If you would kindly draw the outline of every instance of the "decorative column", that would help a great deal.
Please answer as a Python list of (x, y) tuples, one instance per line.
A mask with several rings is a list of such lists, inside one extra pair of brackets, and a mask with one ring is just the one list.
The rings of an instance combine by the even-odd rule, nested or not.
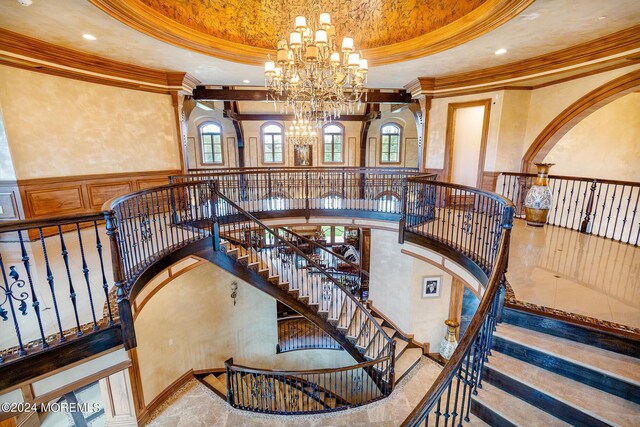
[(435, 82), (435, 78), (418, 78), (404, 86), (412, 95), (414, 102), (409, 107), (413, 114), (416, 122), (418, 141), (418, 170), (421, 172), (427, 172), (427, 162), (428, 152), (427, 148), (428, 130), (429, 114), (431, 107)]
[(137, 427), (138, 425), (134, 403), (130, 378), (128, 368), (100, 380), (99, 385), (104, 407), (105, 419), (105, 427)]
[(188, 131), (188, 120), (191, 113), (195, 107), (196, 103), (191, 96), (195, 87), (201, 82), (187, 73), (169, 73), (167, 78), (175, 114), (177, 134), (179, 143), (179, 149), (182, 172), (186, 173), (190, 166), (188, 159), (188, 141), (187, 137)]

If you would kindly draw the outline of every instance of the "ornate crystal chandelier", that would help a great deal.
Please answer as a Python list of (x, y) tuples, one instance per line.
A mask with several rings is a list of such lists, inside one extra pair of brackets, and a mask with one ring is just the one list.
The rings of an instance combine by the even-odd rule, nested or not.
[(287, 140), (295, 145), (305, 145), (312, 144), (315, 142), (317, 135), (317, 131), (312, 123), (304, 119), (300, 120), (294, 120), (291, 125), (289, 129), (285, 133)]
[(331, 23), (330, 13), (319, 13), (319, 21), (308, 24), (305, 16), (296, 16), (295, 21), (295, 30), (289, 34), (289, 40), (280, 40), (278, 44), (277, 57), (275, 62), (269, 57), (265, 65), (266, 86), (269, 90), (270, 97), (275, 103), (280, 105), (282, 113), (292, 112), (296, 120), (322, 122), (339, 119), (341, 113), (353, 114), (366, 91), (365, 85), (367, 79), (368, 63), (354, 47), (353, 38), (343, 37), (340, 49), (337, 44), (335, 27)]

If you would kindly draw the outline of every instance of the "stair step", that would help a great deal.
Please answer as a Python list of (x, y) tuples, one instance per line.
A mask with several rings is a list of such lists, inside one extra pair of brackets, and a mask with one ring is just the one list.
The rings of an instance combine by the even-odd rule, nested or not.
[(384, 326), (382, 326), (382, 328), (384, 331), (389, 337), (389, 338), (393, 338), (396, 332), (396, 330), (392, 328)]
[(570, 425), (561, 420), (534, 406), (529, 404), (502, 390), (485, 382), (482, 389), (478, 391), (478, 395), (472, 396), (472, 400), (471, 409), (472, 413), (483, 421), (493, 426), (512, 425), (526, 427), (562, 427)]
[(603, 425), (636, 426), (640, 425), (640, 405), (570, 379), (495, 351), (485, 366), (486, 370), (485, 380), (526, 401), (569, 423), (594, 426)]
[(400, 339), (396, 339), (396, 347), (395, 354), (396, 360), (400, 357), (407, 346), (409, 342)]
[(640, 354), (640, 340), (627, 337), (620, 336), (607, 331), (603, 331), (548, 317), (511, 308), (505, 308), (503, 314), (503, 322), (524, 328), (536, 331), (582, 343), (614, 352), (636, 357)]
[(494, 335), (494, 348), (500, 352), (540, 367), (615, 395), (640, 403), (640, 359), (635, 358), (566, 339), (507, 324), (499, 324)]
[(418, 348), (407, 348), (403, 353), (400, 358), (397, 359), (395, 365), (395, 383), (397, 384), (420, 360), (422, 356), (422, 350)]
[(226, 378), (226, 373), (224, 374), (224, 382), (223, 382), (213, 374), (210, 374), (203, 378), (203, 382), (204, 381), (218, 391), (221, 395), (225, 396), (227, 395)]

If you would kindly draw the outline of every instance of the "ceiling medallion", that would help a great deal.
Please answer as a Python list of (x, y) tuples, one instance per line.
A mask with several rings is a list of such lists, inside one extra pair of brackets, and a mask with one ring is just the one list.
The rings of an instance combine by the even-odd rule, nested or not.
[(320, 13), (318, 21), (307, 22), (305, 16), (295, 16), (295, 29), (289, 34), (289, 41), (281, 39), (278, 43), (277, 57), (275, 62), (269, 57), (265, 65), (265, 79), (271, 100), (280, 107), (282, 113), (292, 113), (297, 121), (314, 122), (318, 125), (323, 122), (339, 119), (341, 113), (353, 114), (366, 91), (365, 85), (367, 80), (368, 63), (354, 47), (353, 37), (343, 37), (341, 47), (338, 48), (335, 28), (331, 23), (330, 13)]

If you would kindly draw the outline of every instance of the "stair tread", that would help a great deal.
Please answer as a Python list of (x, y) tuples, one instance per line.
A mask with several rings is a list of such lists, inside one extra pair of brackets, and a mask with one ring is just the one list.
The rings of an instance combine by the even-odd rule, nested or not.
[(556, 399), (561, 401), (583, 412), (603, 421), (614, 425), (629, 426), (635, 426), (640, 425), (640, 405), (570, 379), (498, 352), (494, 352), (489, 359), (487, 366)]
[(396, 330), (392, 328), (384, 326), (382, 326), (382, 328), (384, 331), (389, 337), (389, 338), (393, 338), (393, 337), (396, 332)]
[(395, 354), (397, 359), (399, 355), (400, 355), (407, 346), (408, 344), (408, 342), (400, 339), (396, 339), (396, 347)]
[(396, 360), (395, 367), (395, 379), (396, 383), (406, 374), (410, 371), (413, 366), (419, 361), (422, 356), (422, 350), (418, 348), (410, 348), (405, 350), (403, 354)]
[(504, 323), (497, 326), (495, 335), (515, 343), (544, 352), (594, 370), (625, 381), (640, 386), (640, 359), (562, 338)]
[(479, 391), (477, 396), (472, 396), (472, 398), (484, 406), (489, 408), (504, 418), (517, 426), (530, 427), (552, 427), (569, 426), (569, 424), (534, 406), (484, 381), (483, 388)]
[(225, 382), (220, 381), (220, 379), (216, 377), (212, 374), (210, 374), (204, 378), (203, 379), (206, 383), (210, 385), (215, 389), (224, 395), (228, 394), (227, 393), (226, 382), (226, 374), (224, 374), (225, 376)]

